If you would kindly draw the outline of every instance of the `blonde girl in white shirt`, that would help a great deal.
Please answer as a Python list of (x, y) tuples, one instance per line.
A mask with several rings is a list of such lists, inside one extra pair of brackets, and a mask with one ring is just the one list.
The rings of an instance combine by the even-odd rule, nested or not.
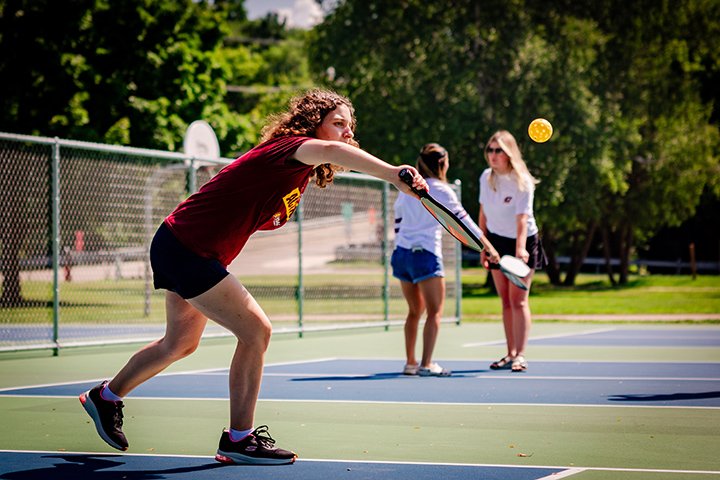
[(482, 255), (483, 265), (491, 270), (494, 283), (502, 302), (502, 314), (507, 346), (507, 355), (490, 365), (491, 369), (511, 369), (515, 372), (527, 371), (528, 365), (525, 355), (531, 324), (531, 313), (529, 303), (529, 291), (535, 269), (544, 267), (545, 257), (538, 235), (538, 230), (533, 211), (534, 187), (538, 182), (530, 173), (524, 161), (516, 140), (510, 132), (502, 130), (492, 135), (486, 145), (484, 154), (489, 166), (480, 176), (480, 203), (479, 226), (501, 255), (512, 255), (522, 260), (530, 266), (531, 272), (525, 280), (528, 290), (523, 290), (515, 286), (502, 274), (497, 265), (487, 261), (486, 254)]

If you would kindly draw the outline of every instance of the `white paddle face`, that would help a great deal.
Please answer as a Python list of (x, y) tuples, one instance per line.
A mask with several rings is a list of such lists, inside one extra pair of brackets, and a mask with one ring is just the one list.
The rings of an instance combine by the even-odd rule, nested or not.
[(500, 270), (511, 282), (519, 288), (526, 290), (528, 289), (522, 279), (528, 276), (531, 270), (523, 261), (513, 256), (508, 255), (504, 255), (501, 259), (499, 263)]

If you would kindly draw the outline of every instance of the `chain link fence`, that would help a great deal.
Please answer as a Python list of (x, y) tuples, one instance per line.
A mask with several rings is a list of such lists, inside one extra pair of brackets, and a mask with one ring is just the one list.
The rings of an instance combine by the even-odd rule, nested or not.
[[(159, 337), (164, 330), (164, 293), (153, 289), (148, 255), (149, 243), (157, 227), (176, 205), (221, 169), (229, 160), (192, 159), (177, 153), (0, 133), (0, 351), (47, 348), (57, 351), (63, 347), (144, 341)], [(403, 324), (406, 308), (398, 281), (391, 276), (389, 267), (394, 223), (392, 208), (397, 191), (386, 183), (365, 175), (344, 173), (325, 189), (308, 186), (294, 220), (278, 230), (256, 233), (229, 269), (254, 295), (272, 320), (275, 333), (363, 327)], [(446, 235), (444, 241), (447, 294), (444, 319), (458, 323), (460, 319), (460, 246)], [(227, 331), (209, 321), (205, 336), (231, 335)]]

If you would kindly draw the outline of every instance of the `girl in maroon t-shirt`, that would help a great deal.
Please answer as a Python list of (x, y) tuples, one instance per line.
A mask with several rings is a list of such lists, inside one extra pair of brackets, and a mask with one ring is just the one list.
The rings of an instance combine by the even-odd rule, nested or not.
[(197, 348), (208, 317), (229, 330), (239, 339), (230, 367), (230, 428), (222, 432), (216, 460), (229, 463), (274, 464), (292, 463), (297, 456), (294, 452), (275, 447), (265, 425), (254, 428), (254, 413), (260, 387), (264, 358), (271, 335), (271, 322), (252, 296), (235, 277), (227, 272), (226, 267), (239, 254), (252, 232), (278, 228), (290, 220), (311, 177), (321, 188), (332, 182), (334, 173), (340, 168), (363, 172), (392, 183), (405, 194), (412, 191), (397, 175), (405, 167), (413, 173), (413, 187), (427, 190), (427, 184), (413, 167), (406, 165), (394, 167), (360, 149), (353, 139), (355, 120), (352, 104), (347, 98), (326, 90), (312, 90), (292, 101), (289, 110), (273, 118), (263, 132), (262, 143), (226, 167), (173, 211), (158, 229), (151, 246), (151, 260), (156, 288), (166, 289), (166, 310), (167, 324), (165, 336), (139, 350), (112, 380), (103, 383), (80, 395), (80, 401), (93, 420), (100, 436), (115, 449), (127, 450), (128, 443), (122, 431), (122, 398), (139, 385)]

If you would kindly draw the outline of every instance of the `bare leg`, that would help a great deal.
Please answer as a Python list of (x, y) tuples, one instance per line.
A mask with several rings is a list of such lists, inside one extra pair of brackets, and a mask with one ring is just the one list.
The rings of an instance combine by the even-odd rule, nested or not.
[(513, 347), (516, 351), (518, 356), (524, 356), (528, 341), (531, 325), (531, 313), (529, 305), (529, 289), (531, 284), (534, 271), (531, 271), (526, 280), (528, 283), (528, 290), (522, 290), (518, 288), (510, 288), (510, 301), (512, 312)]
[(515, 336), (513, 328), (513, 312), (510, 300), (510, 295), (511, 285), (509, 281), (500, 270), (491, 270), (491, 272), (496, 289), (500, 297), (502, 306), (502, 311), (503, 325), (506, 338), (507, 355), (513, 359), (518, 353), (515, 346)]
[(159, 373), (176, 361), (194, 352), (200, 341), (202, 333), (206, 325), (207, 318), (180, 296), (172, 292), (166, 292), (166, 331), (164, 337), (147, 345), (133, 355), (127, 363), (109, 383), (110, 390), (117, 395), (124, 397), (140, 384)]
[(229, 330), (236, 336), (238, 342), (230, 367), (230, 428), (240, 430), (253, 428), (255, 409), (262, 379), (264, 356), (269, 344), (272, 328), (269, 320), (264, 312), (251, 295), (234, 276), (229, 275), (217, 285), (203, 294), (188, 301), (204, 314)]
[(423, 333), (423, 351), (421, 365), (423, 367), (429, 367), (432, 362), (432, 356), (439, 332), (445, 296), (445, 282), (443, 277), (434, 277), (429, 279), (419, 282), (419, 286), (426, 303), (427, 315)]
[(418, 363), (415, 354), (415, 350), (418, 330), (419, 320), (425, 308), (425, 303), (417, 285), (410, 282), (401, 281), (401, 285), (402, 291), (408, 305), (408, 313), (406, 317), (406, 321), (404, 327), (405, 342), (406, 360), (406, 364), (411, 365), (417, 365)]

